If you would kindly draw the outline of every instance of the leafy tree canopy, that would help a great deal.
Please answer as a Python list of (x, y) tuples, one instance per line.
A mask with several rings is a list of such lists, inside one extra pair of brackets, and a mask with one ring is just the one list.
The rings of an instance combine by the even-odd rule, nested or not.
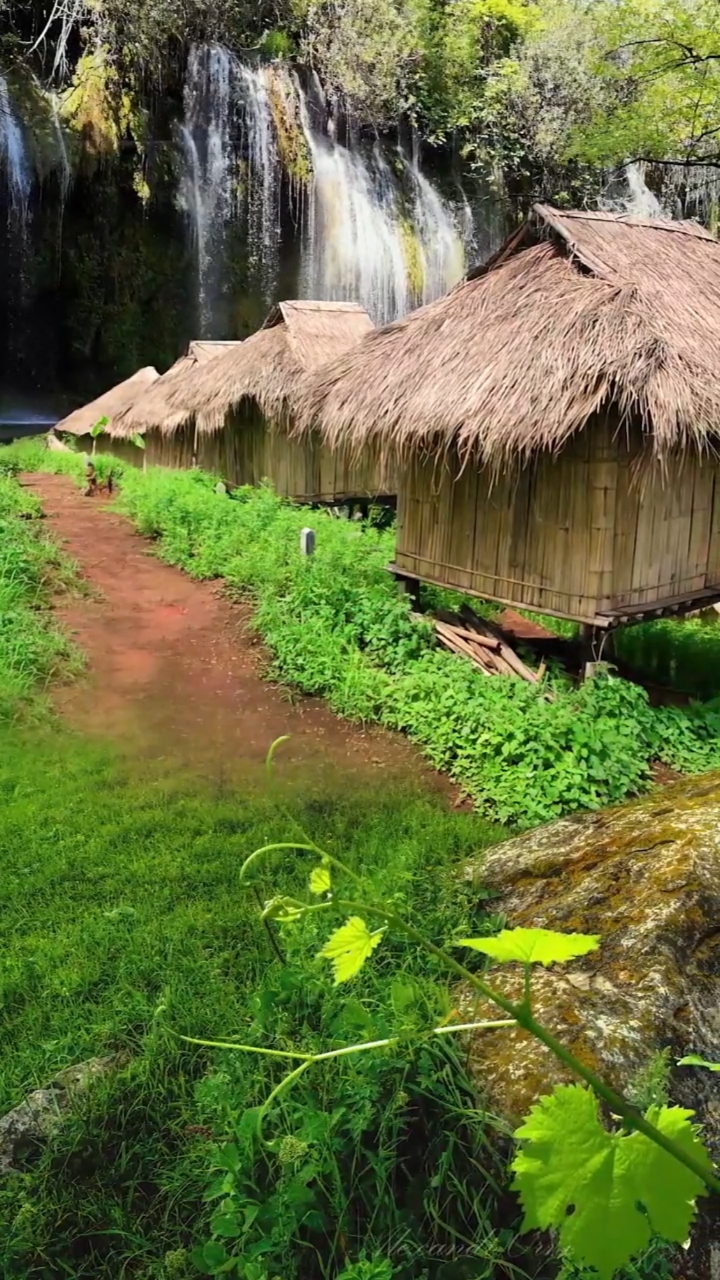
[(427, 140), (456, 147), (471, 162), (496, 164), (523, 200), (538, 195), (573, 203), (597, 192), (604, 173), (633, 160), (712, 173), (720, 166), (720, 7), (715, 0), (31, 0), (0, 0), (6, 33), (0, 48), (36, 61), (44, 72), (67, 84), (88, 52), (100, 50), (119, 87), (140, 98), (178, 74), (191, 41), (217, 40), (240, 52), (251, 48), (266, 56), (297, 59), (316, 70), (330, 94), (341, 100), (356, 121), (384, 129), (409, 118)]

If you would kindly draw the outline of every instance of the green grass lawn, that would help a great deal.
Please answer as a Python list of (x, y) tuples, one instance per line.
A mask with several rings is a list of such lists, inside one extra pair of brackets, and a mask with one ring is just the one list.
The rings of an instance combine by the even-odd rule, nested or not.
[[(489, 902), (458, 875), (465, 861), (505, 833), (477, 814), (459, 813), (416, 787), (345, 785), (310, 797), (279, 771), (273, 788), (241, 783), (212, 788), (195, 777), (165, 774), (57, 726), (37, 699), (37, 690), (77, 661), (48, 610), (50, 587), (72, 583), (72, 570), (43, 537), (36, 506), (7, 478), (0, 478), (0, 517), (6, 532), (0, 587), (10, 604), (0, 651), (0, 690), (6, 691), (0, 735), (0, 1114), (65, 1067), (99, 1055), (122, 1053), (125, 1064), (82, 1096), (51, 1140), (24, 1155), (20, 1174), (0, 1180), (0, 1274), (4, 1280), (184, 1280), (222, 1268), (224, 1222), (213, 1217), (218, 1160), (231, 1167), (243, 1230), (241, 1277), (248, 1280), (547, 1280), (560, 1274), (548, 1242), (518, 1237), (518, 1208), (507, 1187), (508, 1134), (468, 1079), (461, 1046), (420, 1036), (452, 1011), (447, 979), (414, 943), (389, 938), (350, 986), (336, 987), (318, 954), (331, 921), (323, 911), (292, 928), (260, 920), (260, 905), (277, 891), (306, 894), (311, 859), (291, 848), (249, 888), (239, 882), (241, 862), (260, 844), (310, 837), (351, 866), (383, 902), (391, 900), (437, 944), (498, 927)], [(302, 514), (265, 491), (232, 502), (213, 494), (208, 477), (135, 476), (123, 497), (141, 528), (159, 535), (162, 555), (201, 577), (219, 571), (258, 602), (258, 622), (286, 679), (325, 695), (347, 715), (381, 694), (404, 720), (414, 705), (417, 739), (477, 770), (490, 758), (476, 753), (475, 725), (515, 745), (500, 761), (512, 787), (538, 795), (532, 775), (524, 774), (520, 725), (536, 752), (543, 733), (571, 732), (582, 759), (584, 727), (604, 716), (607, 749), (638, 751), (631, 730), (618, 737), (618, 719), (638, 714), (624, 682), (613, 683), (615, 702), (589, 704), (577, 738), (578, 702), (550, 712), (518, 682), (486, 682), (464, 664), (430, 649), (424, 624), (412, 624), (381, 568), (389, 534), (323, 521), (324, 543), (314, 561), (299, 568), (288, 549)], [(310, 1052), (400, 1035), (399, 1047), (315, 1066), (275, 1103), (266, 1120), (264, 1148), (252, 1137), (256, 1109), (287, 1074), (287, 1061), (186, 1043), (183, 1036)], [(712, 726), (674, 720), (682, 751), (702, 754)], [(653, 1251), (625, 1280), (666, 1280), (663, 1257)], [(310, 621), (315, 648), (302, 642)], [(525, 699), (513, 712), (513, 689)]]
[[(332, 988), (311, 929), (281, 940), (287, 964), (281, 965), (261, 924), (255, 895), (238, 884), (239, 866), (250, 851), (267, 840), (293, 838), (297, 821), (366, 875), (384, 895), (397, 894), (437, 940), (483, 924), (484, 903), (473, 902), (456, 881), (457, 867), (500, 833), (473, 815), (447, 812), (440, 801), (414, 791), (354, 790), (306, 801), (280, 784), (281, 800), (254, 790), (210, 792), (191, 779), (140, 775), (113, 753), (52, 728), (39, 732), (5, 729), (0, 740), (0, 1001), (3, 1047), (0, 1071), (0, 1109), (7, 1109), (66, 1065), (100, 1054), (128, 1050), (131, 1064), (114, 1078), (96, 1086), (23, 1177), (0, 1182), (2, 1276), (27, 1280), (66, 1275), (101, 1278), (197, 1274), (179, 1252), (204, 1241), (209, 1210), (202, 1197), (209, 1177), (211, 1142), (190, 1129), (203, 1124), (221, 1138), (279, 1077), (276, 1063), (182, 1045), (173, 1032), (310, 1048), (386, 1033), (394, 1025), (393, 980), (398, 969), (416, 984), (417, 1007), (430, 1022), (444, 1011), (444, 984), (413, 947), (396, 944), (348, 993)], [(456, 1229), (482, 1191), (488, 1200), (479, 1230), (497, 1250), (489, 1175), (480, 1180), (481, 1152), (492, 1169), (498, 1160), (486, 1147), (487, 1127), (457, 1062), (428, 1052), (319, 1070), (277, 1117), (293, 1133), (312, 1116), (336, 1116), (324, 1141), (318, 1195), (323, 1217), (312, 1243), (329, 1254), (335, 1214), (345, 1215), (349, 1256), (360, 1253), (363, 1231), (380, 1251), (404, 1211), (389, 1198), (369, 1228), (370, 1207), (398, 1174), (397, 1149), (405, 1129), (419, 1126), (437, 1149), (430, 1164), (445, 1162), (461, 1176), (477, 1165), (476, 1182), (451, 1210), (448, 1229)], [(442, 1232), (430, 1194), (410, 1218), (420, 1240)], [(323, 1273), (300, 1268), (298, 1246), (286, 1241), (274, 1262), (285, 1278)], [(308, 868), (293, 854), (277, 870), (284, 890), (305, 886)], [(277, 1170), (250, 1169), (260, 1195), (270, 1196)], [(386, 1150), (370, 1156), (395, 1107)], [(405, 1158), (420, 1177), (424, 1160), (408, 1146)], [(354, 1169), (363, 1148), (369, 1156), (360, 1179)]]

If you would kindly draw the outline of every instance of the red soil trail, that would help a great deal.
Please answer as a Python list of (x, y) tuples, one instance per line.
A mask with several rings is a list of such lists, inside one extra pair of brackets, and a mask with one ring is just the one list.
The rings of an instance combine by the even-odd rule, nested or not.
[(76, 562), (89, 591), (58, 601), (58, 616), (88, 658), (87, 676), (57, 691), (55, 701), (62, 714), (80, 730), (112, 738), (143, 758), (186, 769), (215, 781), (259, 772), (271, 742), (286, 734), (292, 739), (282, 749), (282, 768), (312, 784), (352, 778), (375, 785), (382, 777), (416, 778), (448, 792), (449, 786), (429, 769), (405, 738), (376, 728), (362, 729), (334, 716), (319, 699), (292, 698), (262, 677), (263, 652), (248, 628), (249, 608), (229, 603), (218, 583), (200, 583), (160, 561), (126, 518), (112, 511), (101, 498), (86, 498), (68, 477), (34, 474), (21, 479), (42, 500), (51, 535)]

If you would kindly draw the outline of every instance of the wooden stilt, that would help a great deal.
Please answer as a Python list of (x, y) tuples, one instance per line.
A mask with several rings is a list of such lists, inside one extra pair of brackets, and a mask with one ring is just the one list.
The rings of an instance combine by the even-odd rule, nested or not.
[(401, 592), (409, 597), (414, 611), (420, 608), (420, 583), (418, 579), (410, 578), (397, 574), (395, 576)]

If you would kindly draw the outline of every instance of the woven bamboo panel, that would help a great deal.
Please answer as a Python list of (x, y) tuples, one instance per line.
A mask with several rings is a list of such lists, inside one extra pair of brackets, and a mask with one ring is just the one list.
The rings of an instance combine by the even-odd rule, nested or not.
[(720, 584), (720, 466), (713, 458), (688, 451), (662, 469), (648, 454), (639, 431), (627, 433), (608, 414), (574, 437), (559, 455), (539, 454), (532, 463), (496, 478), (489, 470), (465, 465), (452, 453), (444, 462), (417, 459), (403, 473), (399, 488), (398, 567), (422, 578), (477, 595), (584, 621), (692, 595)]

